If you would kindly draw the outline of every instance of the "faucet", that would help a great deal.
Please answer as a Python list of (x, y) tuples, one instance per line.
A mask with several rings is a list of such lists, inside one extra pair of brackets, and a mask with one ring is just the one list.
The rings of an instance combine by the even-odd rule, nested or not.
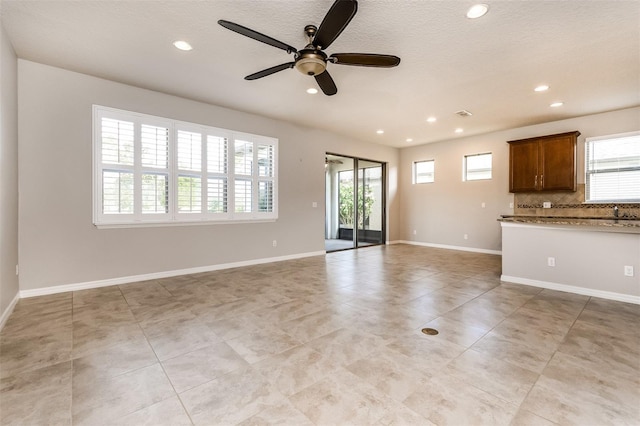
[(619, 209), (617, 205), (615, 205), (613, 209), (613, 214), (615, 218), (618, 218), (619, 214)]

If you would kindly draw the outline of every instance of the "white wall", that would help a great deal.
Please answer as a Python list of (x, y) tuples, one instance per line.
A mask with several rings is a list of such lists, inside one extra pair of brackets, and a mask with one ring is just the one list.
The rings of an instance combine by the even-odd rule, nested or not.
[[(109, 279), (323, 251), (324, 247), (325, 151), (389, 162), (388, 229), (390, 239), (397, 239), (398, 231), (396, 189), (399, 152), (393, 148), (350, 140), (333, 134), (138, 88), (23, 60), (18, 60), (20, 206), (19, 211), (20, 239), (20, 291), (27, 291), (62, 285), (77, 284)], [(92, 165), (91, 132), (91, 104), (96, 104), (240, 131), (279, 138), (279, 220), (273, 223), (212, 225), (98, 230), (92, 224), (91, 169)], [(277, 248), (272, 247), (272, 240), (278, 240)], [(311, 208), (314, 201), (319, 203), (317, 208)]]
[(17, 58), (0, 22), (0, 328), (10, 312), (18, 291), (18, 278), (15, 273), (15, 268), (18, 263), (18, 134), (17, 107)]
[[(608, 230), (558, 226), (547, 226), (531, 224), (503, 223), (504, 249), (502, 260), (502, 280), (507, 281), (636, 303), (640, 303), (640, 233), (613, 232)], [(624, 266), (631, 266), (634, 270), (634, 276), (624, 276)], [(548, 266), (548, 257), (554, 257), (555, 267)]]
[[(401, 240), (485, 250), (501, 251), (501, 231), (497, 218), (502, 214), (513, 214), (508, 204), (513, 201), (513, 195), (508, 192), (508, 145), (506, 141), (577, 130), (581, 132), (578, 142), (578, 183), (584, 183), (584, 140), (588, 137), (640, 130), (640, 107), (558, 121), (447, 141), (402, 149), (400, 153), (400, 166), (399, 183), (401, 219), (400, 232)], [(462, 182), (462, 161), (465, 154), (493, 152), (493, 179), (489, 181)], [(412, 185), (412, 165), (414, 161), (435, 159), (435, 183)], [(483, 201), (487, 207), (480, 208)], [(463, 237), (464, 233), (468, 235), (467, 241)]]

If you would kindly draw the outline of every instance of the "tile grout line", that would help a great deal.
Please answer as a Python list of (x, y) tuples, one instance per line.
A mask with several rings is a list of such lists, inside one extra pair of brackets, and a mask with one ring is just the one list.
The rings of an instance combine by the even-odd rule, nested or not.
[[(526, 304), (530, 300), (536, 297), (543, 289), (524, 302), (515, 309), (508, 315), (492, 327), (473, 343), (466, 348), (457, 357), (453, 358), (446, 363), (444, 367), (448, 367), (454, 360), (460, 358), (461, 356), (469, 351), (475, 352), (481, 355), (485, 355), (483, 353), (473, 349), (472, 346), (483, 338)], [(475, 384), (462, 380), (468, 385), (482, 392), (492, 396), (508, 404), (515, 406), (515, 404), (474, 385)], [(501, 280), (499, 285), (491, 289), (486, 291), (464, 303), (461, 305), (455, 307), (436, 318), (441, 318), (446, 314), (471, 301), (476, 299), (503, 285)], [(516, 411), (510, 421), (511, 423), (519, 411), (523, 401), (526, 399), (526, 394), (522, 401), (516, 407)], [(526, 370), (531, 371), (523, 367), (514, 364), (506, 360), (503, 361), (515, 367), (522, 368)], [(529, 390), (530, 391), (535, 384), (535, 381)], [(541, 374), (538, 374), (537, 382)]]
[[(584, 305), (581, 310), (573, 321), (571, 325), (568, 329), (563, 338), (559, 343), (557, 348), (549, 358), (544, 367), (539, 374), (538, 377), (525, 396), (523, 403), (527, 398), (531, 392), (539, 381), (551, 361), (555, 356), (559, 349), (562, 344), (580, 316), (585, 309), (592, 297), (589, 297)], [(538, 413), (534, 413), (528, 410), (524, 410), (545, 419), (555, 424), (555, 422), (542, 415)]]
[[(170, 385), (174, 393), (183, 409), (185, 413), (189, 419), (192, 425), (195, 425), (190, 413), (186, 408), (179, 394), (176, 390), (174, 385), (166, 371), (164, 366), (158, 356), (155, 349), (151, 343), (144, 329), (136, 319), (136, 323), (140, 329), (144, 337), (147, 344), (153, 353), (156, 358), (157, 362), (161, 369), (166, 379)], [(135, 411), (134, 413), (145, 409), (149, 407), (144, 407), (139, 410)], [(169, 397), (157, 402), (167, 401), (170, 397)], [(129, 303), (126, 304), (130, 307)], [(126, 415), (133, 414), (133, 413), (130, 413)], [(123, 291), (120, 289), (121, 293)]]

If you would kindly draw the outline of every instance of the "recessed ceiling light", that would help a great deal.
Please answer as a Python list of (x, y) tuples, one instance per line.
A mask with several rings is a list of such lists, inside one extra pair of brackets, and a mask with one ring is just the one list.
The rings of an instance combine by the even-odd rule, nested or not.
[(427, 118), (427, 120), (426, 121), (430, 123), (433, 123), (437, 121), (436, 117), (430, 116), (432, 117)]
[(383, 134), (384, 132), (384, 130), (380, 129), (381, 130), (377, 130), (376, 133), (379, 134)]
[(547, 85), (539, 85), (533, 90), (536, 92), (541, 92), (545, 91), (549, 89), (549, 86)]
[(456, 128), (455, 131), (455, 133), (462, 133), (464, 130), (461, 128)]
[(555, 102), (551, 104), (550, 103), (550, 107), (556, 108), (562, 106), (563, 104), (563, 102)]
[(406, 141), (408, 143), (413, 142), (413, 139), (411, 138), (407, 138)]
[(475, 19), (484, 16), (488, 11), (488, 5), (484, 4), (477, 4), (468, 9), (466, 16), (470, 19)]
[(191, 45), (187, 42), (186, 41), (178, 40), (173, 43), (174, 46), (179, 49), (185, 51), (189, 51), (193, 49)]
[(305, 91), (309, 94), (317, 94), (318, 92), (319, 91), (315, 88), (310, 88)]

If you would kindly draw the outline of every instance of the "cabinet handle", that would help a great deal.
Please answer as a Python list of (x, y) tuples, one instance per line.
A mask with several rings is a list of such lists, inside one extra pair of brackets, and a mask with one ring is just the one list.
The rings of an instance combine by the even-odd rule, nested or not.
[(536, 188), (537, 190), (538, 184), (538, 177), (536, 174), (534, 184), (534, 188)]
[(539, 180), (541, 180), (540, 184), (541, 190), (544, 186), (544, 175), (541, 175), (541, 179)]

